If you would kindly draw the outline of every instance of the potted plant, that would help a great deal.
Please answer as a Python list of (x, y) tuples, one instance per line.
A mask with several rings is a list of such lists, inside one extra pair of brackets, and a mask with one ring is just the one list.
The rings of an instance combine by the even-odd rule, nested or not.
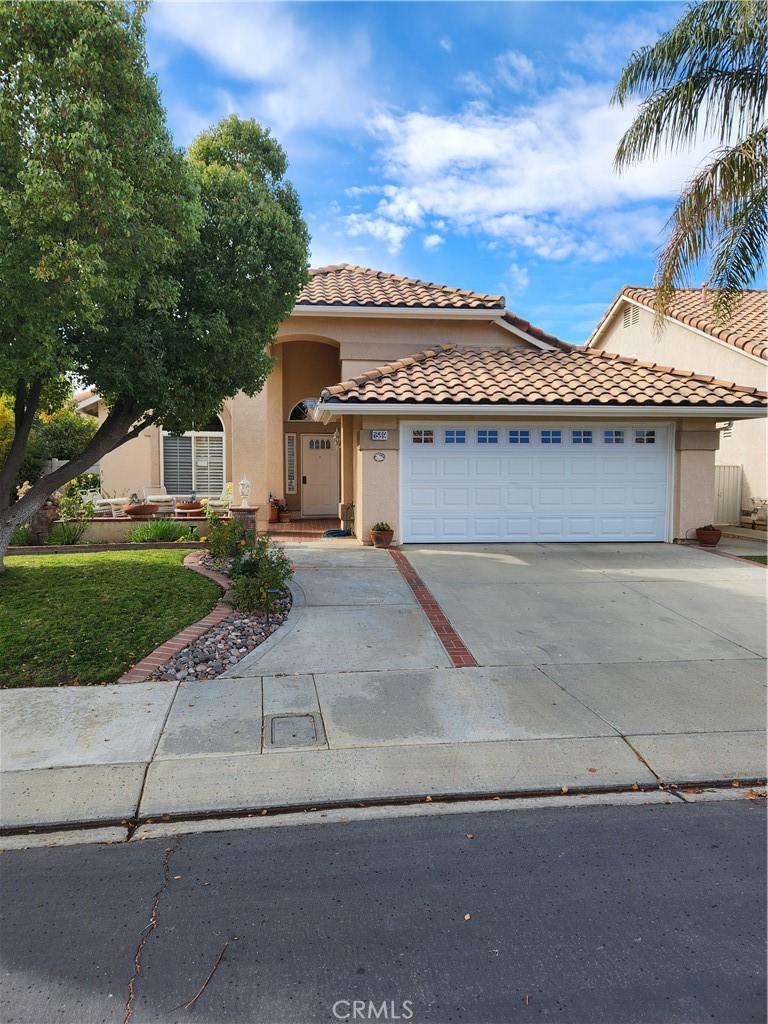
[(283, 502), (278, 502), (278, 518), (280, 523), (290, 523), (292, 518), (292, 514)]
[(150, 518), (159, 510), (158, 504), (142, 502), (134, 492), (131, 496), (127, 505), (123, 506), (122, 511), (131, 518)]
[(270, 493), (269, 500), (269, 523), (275, 523), (279, 521), (281, 501)]
[(709, 524), (695, 529), (696, 535), (698, 541), (701, 546), (712, 547), (716, 546), (720, 540), (722, 535), (722, 531), (713, 525)]
[(370, 531), (371, 540), (374, 547), (379, 548), (388, 548), (391, 544), (394, 533), (393, 528), (386, 522), (376, 522)]
[(176, 502), (176, 509), (183, 511), (193, 511), (202, 509), (203, 505), (202, 501), (196, 497), (196, 493), (193, 491), (190, 497), (185, 500)]

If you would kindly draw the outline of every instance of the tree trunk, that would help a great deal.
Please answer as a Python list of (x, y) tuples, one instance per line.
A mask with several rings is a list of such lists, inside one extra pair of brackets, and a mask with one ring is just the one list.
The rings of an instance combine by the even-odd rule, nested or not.
[(133, 427), (138, 414), (134, 401), (127, 399), (118, 401), (91, 441), (80, 454), (55, 471), (43, 477), (19, 500), (11, 505), (6, 498), (4, 507), (0, 496), (0, 574), (5, 570), (4, 560), (10, 543), (10, 537), (16, 528), (25, 524), (42, 507), (53, 492), (89, 468), (102, 457), (139, 434), (148, 424), (144, 421)]

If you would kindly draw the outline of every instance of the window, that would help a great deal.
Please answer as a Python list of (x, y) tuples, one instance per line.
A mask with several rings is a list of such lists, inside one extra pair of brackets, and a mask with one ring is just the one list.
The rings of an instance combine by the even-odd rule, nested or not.
[(224, 488), (224, 437), (222, 423), (217, 418), (200, 431), (191, 431), (179, 436), (162, 433), (163, 484), (167, 493), (174, 495), (187, 495), (193, 492), (202, 495), (220, 495)]
[(562, 435), (560, 430), (545, 429), (541, 431), (541, 444), (560, 444), (562, 439)]
[(434, 444), (434, 435), (432, 430), (418, 429), (412, 431), (412, 444)]
[(605, 430), (603, 433), (603, 439), (605, 444), (624, 444), (624, 430)]
[(635, 444), (656, 444), (656, 432), (653, 428), (649, 430), (634, 430), (634, 440)]
[(285, 437), (285, 444), (286, 448), (285, 453), (286, 491), (287, 494), (297, 494), (297, 462), (296, 453), (297, 435), (294, 433), (288, 433)]
[(446, 444), (462, 444), (466, 443), (466, 431), (463, 429), (446, 429), (444, 438)]
[(508, 439), (510, 444), (530, 444), (530, 431), (526, 429), (515, 429), (509, 431)]
[(492, 429), (481, 429), (477, 431), (477, 440), (478, 444), (498, 444), (498, 430)]
[(571, 440), (573, 444), (591, 444), (593, 440), (592, 430), (572, 430), (571, 435)]
[(319, 438), (315, 439), (309, 439), (308, 446), (309, 450), (330, 450), (332, 446), (331, 439), (324, 439)]
[(288, 421), (305, 421), (311, 419), (314, 410), (318, 403), (317, 399), (309, 398), (305, 398), (294, 405), (289, 414)]

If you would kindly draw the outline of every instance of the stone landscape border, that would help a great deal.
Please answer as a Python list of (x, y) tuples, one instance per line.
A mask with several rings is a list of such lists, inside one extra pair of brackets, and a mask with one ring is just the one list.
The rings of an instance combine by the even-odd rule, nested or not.
[(389, 551), (403, 577), (409, 585), (442, 645), (452, 662), (455, 668), (478, 667), (478, 663), (443, 612), (436, 600), (411, 563), (401, 551), (390, 547)]
[[(221, 598), (216, 608), (198, 621), (186, 627), (174, 636), (160, 645), (121, 675), (115, 682), (124, 683), (143, 682), (154, 676), (156, 672), (182, 650), (210, 629), (232, 615), (234, 610), (229, 606), (221, 603)], [(204, 552), (193, 552), (184, 557), (183, 566), (213, 581), (221, 588), (225, 597), (231, 585), (230, 579), (225, 575), (200, 564), (200, 560)]]

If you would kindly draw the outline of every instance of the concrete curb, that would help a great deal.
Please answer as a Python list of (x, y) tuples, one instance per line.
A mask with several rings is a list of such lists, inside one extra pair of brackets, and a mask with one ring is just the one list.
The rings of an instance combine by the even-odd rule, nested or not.
[(119, 551), (154, 550), (182, 550), (192, 547), (206, 548), (204, 544), (194, 545), (187, 541), (182, 543), (174, 542), (153, 542), (149, 543), (109, 542), (86, 544), (64, 545), (34, 545), (12, 546), (8, 549), (8, 556), (59, 554), (101, 553)]
[[(208, 630), (233, 614), (233, 608), (222, 604), (221, 599), (216, 608), (198, 621), (186, 627), (174, 636), (157, 647), (152, 652), (130, 668), (117, 679), (116, 683), (130, 683), (146, 681), (178, 653)], [(232, 585), (228, 576), (199, 564), (203, 552), (192, 552), (185, 557), (183, 563), (184, 567), (216, 583), (222, 589), (224, 597)]]

